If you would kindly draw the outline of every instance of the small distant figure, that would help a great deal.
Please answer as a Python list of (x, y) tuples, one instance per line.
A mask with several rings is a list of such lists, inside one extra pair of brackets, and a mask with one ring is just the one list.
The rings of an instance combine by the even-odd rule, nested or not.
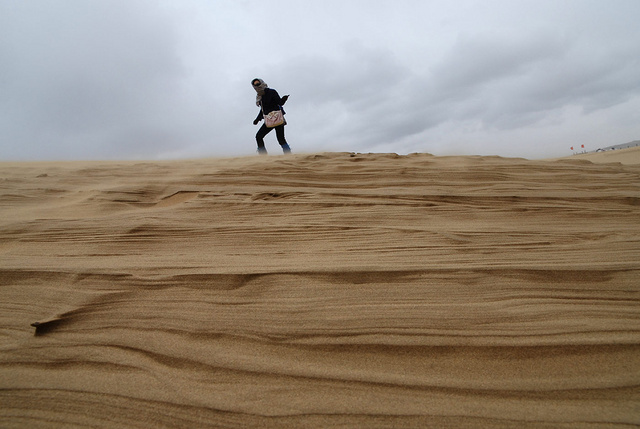
[[(257, 78), (252, 80), (252, 85), (257, 93), (256, 98), (256, 103), (261, 109), (253, 124), (256, 125), (265, 118), (265, 122), (261, 127), (256, 134), (256, 138), (259, 154), (267, 155), (267, 151), (264, 144), (264, 138), (272, 129), (276, 129), (276, 137), (285, 154), (291, 153), (291, 150), (286, 141), (284, 128), (286, 124), (284, 117), (285, 112), (282, 107), (288, 99), (289, 95), (280, 97), (276, 90), (268, 87), (267, 83)], [(277, 118), (272, 121), (272, 117)]]

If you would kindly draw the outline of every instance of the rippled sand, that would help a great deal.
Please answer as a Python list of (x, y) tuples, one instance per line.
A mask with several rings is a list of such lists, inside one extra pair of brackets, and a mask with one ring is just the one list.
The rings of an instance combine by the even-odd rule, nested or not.
[(0, 163), (0, 427), (316, 427), (417, 428), (626, 427), (640, 424), (640, 163), (638, 150), (627, 150), (623, 165), (602, 157), (549, 161), (479, 157), (341, 153), (162, 162)]

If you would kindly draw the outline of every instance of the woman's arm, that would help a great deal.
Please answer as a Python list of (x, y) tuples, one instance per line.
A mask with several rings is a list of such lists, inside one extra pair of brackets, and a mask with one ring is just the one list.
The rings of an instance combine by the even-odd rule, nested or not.
[(257, 125), (263, 118), (263, 113), (261, 109), (259, 113), (259, 114), (253, 122), (254, 125)]
[(273, 91), (274, 99), (277, 100), (277, 104), (278, 106), (282, 106), (285, 104), (288, 99), (289, 95), (286, 95), (282, 97), (280, 97), (278, 93), (274, 88)]

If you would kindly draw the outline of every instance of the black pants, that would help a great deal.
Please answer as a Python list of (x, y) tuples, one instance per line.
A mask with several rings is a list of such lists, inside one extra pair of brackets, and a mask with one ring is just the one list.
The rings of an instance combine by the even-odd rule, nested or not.
[(271, 130), (275, 129), (278, 143), (282, 146), (287, 145), (285, 137), (284, 124), (273, 128), (268, 128), (264, 123), (256, 134), (256, 138), (257, 144), (259, 150), (264, 150), (265, 148), (264, 142), (264, 138)]

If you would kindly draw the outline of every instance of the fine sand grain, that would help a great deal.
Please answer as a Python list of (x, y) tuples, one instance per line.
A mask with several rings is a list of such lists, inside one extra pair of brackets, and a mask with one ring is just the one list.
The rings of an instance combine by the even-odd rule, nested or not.
[(633, 427), (640, 421), (640, 151), (628, 150), (622, 163), (602, 154), (551, 161), (481, 157), (341, 153), (160, 162), (0, 163), (0, 428), (74, 427), (407, 428)]

